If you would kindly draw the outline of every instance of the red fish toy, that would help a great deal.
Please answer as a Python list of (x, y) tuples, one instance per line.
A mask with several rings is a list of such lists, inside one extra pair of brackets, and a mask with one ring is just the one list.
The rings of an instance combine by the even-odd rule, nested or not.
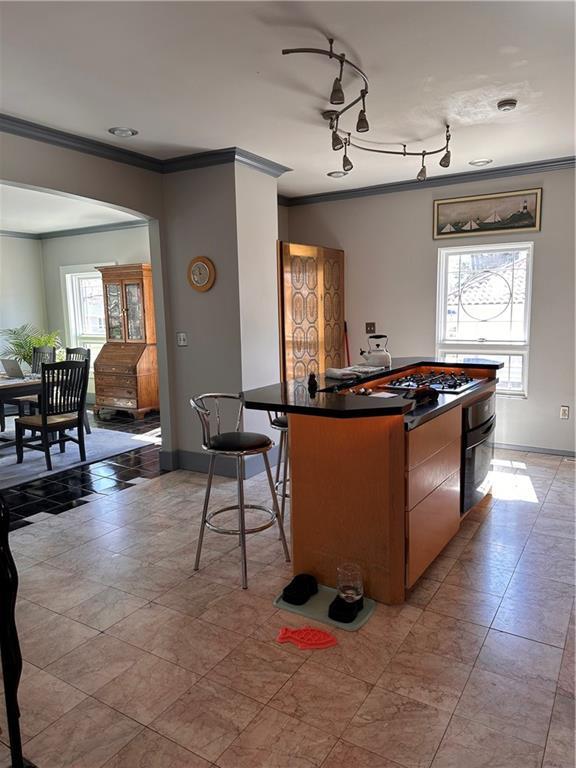
[(337, 639), (329, 632), (311, 627), (305, 627), (294, 629), (287, 627), (282, 627), (276, 639), (280, 643), (291, 642), (300, 649), (323, 649), (332, 647), (337, 645)]

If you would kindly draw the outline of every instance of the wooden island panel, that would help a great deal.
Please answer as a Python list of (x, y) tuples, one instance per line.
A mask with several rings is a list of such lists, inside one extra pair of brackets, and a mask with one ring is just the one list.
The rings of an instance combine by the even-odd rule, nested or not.
[(294, 573), (309, 572), (325, 585), (336, 586), (336, 568), (345, 561), (357, 562), (363, 570), (365, 595), (385, 603), (401, 603), (404, 599), (405, 559), (405, 438), (403, 416), (391, 416), (343, 419), (289, 414), (291, 470), (291, 518)]

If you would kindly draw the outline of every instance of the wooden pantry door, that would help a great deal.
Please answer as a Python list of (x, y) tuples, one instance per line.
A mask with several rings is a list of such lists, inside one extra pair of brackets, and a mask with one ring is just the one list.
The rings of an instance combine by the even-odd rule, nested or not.
[(310, 373), (323, 373), (327, 367), (341, 367), (345, 366), (344, 340), (344, 251), (317, 246), (280, 242), (278, 252), (278, 272), (281, 355), (281, 370), (282, 380), (307, 378)]

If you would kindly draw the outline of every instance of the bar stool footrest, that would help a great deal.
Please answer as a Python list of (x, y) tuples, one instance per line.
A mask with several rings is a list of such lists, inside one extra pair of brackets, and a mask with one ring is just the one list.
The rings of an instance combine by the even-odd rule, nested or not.
[[(232, 505), (209, 512), (206, 517), (206, 527), (213, 532), (229, 535), (234, 535), (238, 536), (241, 532), (239, 528), (225, 528), (214, 525), (211, 521), (215, 517), (226, 512), (233, 511), (240, 511), (239, 505)], [(258, 510), (267, 514), (269, 518), (266, 522), (259, 526), (249, 528), (245, 528), (245, 533), (248, 534), (260, 532), (272, 527), (276, 523), (277, 517), (275, 511), (272, 509), (263, 505), (248, 504), (244, 504), (244, 510)]]
[[(283, 495), (286, 499), (290, 498), (290, 494), (287, 490), (284, 495), (280, 489), (284, 486), (284, 481), (282, 480), (278, 480), (274, 485), (277, 495), (281, 497)], [(290, 478), (286, 478), (286, 484), (287, 486), (290, 482)]]

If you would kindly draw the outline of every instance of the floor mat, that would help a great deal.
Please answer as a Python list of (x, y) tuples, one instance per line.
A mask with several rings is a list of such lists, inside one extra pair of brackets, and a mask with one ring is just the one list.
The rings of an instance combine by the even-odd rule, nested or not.
[(364, 596), (364, 607), (353, 622), (347, 624), (335, 621), (329, 618), (328, 613), (329, 605), (338, 594), (336, 589), (319, 584), (318, 593), (310, 598), (304, 605), (298, 606), (286, 603), (280, 595), (274, 600), (274, 604), (277, 608), (301, 615), (305, 618), (324, 623), (348, 631), (356, 631), (368, 621), (375, 607), (375, 601)]

